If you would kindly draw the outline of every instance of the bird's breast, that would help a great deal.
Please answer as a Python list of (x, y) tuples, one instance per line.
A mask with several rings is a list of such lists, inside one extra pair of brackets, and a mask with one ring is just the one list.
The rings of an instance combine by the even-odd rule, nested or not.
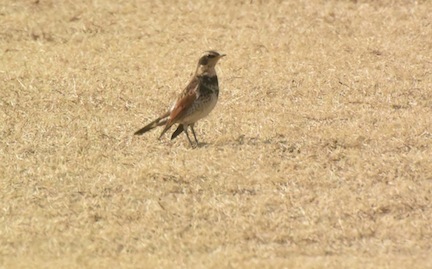
[(183, 120), (182, 121), (183, 124), (190, 124), (195, 122), (205, 117), (213, 110), (216, 105), (218, 99), (218, 95), (215, 93), (210, 93), (212, 94), (203, 95), (199, 96), (188, 110)]

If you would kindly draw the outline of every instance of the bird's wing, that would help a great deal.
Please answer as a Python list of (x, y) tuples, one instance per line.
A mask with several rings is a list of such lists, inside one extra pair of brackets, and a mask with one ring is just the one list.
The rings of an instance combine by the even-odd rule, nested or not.
[(193, 103), (197, 98), (197, 91), (200, 82), (198, 78), (194, 77), (187, 86), (182, 92), (179, 96), (174, 106), (171, 111), (170, 115), (165, 127), (160, 136), (162, 136), (172, 125), (176, 123), (182, 118)]

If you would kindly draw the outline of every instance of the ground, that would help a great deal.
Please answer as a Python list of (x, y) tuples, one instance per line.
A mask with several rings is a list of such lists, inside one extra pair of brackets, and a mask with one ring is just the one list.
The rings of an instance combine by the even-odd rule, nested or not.
[[(0, 4), (0, 243), (0, 268), (432, 268), (432, 49), (432, 1), (393, 0), (285, 1), (181, 1), (161, 3), (150, 1), (3, 0)], [(160, 129), (137, 138), (133, 133), (163, 112), (188, 81), (202, 52), (212, 48), (228, 55), (217, 66), (221, 91), (215, 111), (195, 126), (201, 145), (193, 150), (183, 134), (171, 142), (168, 135), (158, 140)]]

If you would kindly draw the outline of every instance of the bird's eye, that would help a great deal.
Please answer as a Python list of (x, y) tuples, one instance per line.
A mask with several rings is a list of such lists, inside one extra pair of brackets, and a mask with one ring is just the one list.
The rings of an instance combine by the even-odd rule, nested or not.
[(206, 57), (210, 58), (210, 59), (215, 57), (215, 55), (211, 54), (210, 54)]

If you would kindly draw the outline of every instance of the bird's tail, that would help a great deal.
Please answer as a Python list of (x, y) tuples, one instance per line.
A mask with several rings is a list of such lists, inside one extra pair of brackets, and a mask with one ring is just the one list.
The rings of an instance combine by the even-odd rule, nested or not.
[(169, 114), (170, 114), (169, 111), (167, 112), (150, 123), (142, 128), (135, 132), (134, 135), (141, 135), (159, 126), (165, 125), (167, 123)]

